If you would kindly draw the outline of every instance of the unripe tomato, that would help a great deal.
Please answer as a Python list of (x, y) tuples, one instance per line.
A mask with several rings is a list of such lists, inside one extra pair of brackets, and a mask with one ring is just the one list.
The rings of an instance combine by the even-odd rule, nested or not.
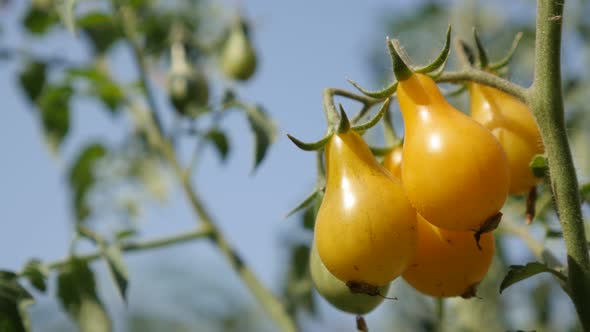
[(397, 93), (405, 126), (402, 168), (402, 181), (407, 197), (419, 214), (436, 226), (450, 230), (462, 231), (477, 230), (490, 218), (497, 214), (507, 198), (510, 182), (507, 158), (500, 144), (488, 130), (474, 120), (457, 110), (447, 102), (432, 79), (425, 75), (416, 73), (398, 84)]
[(383, 296), (352, 293), (346, 284), (331, 274), (320, 259), (317, 249), (314, 244), (310, 252), (310, 267), (311, 277), (314, 285), (319, 294), (335, 307), (343, 311), (359, 315), (363, 315), (368, 313), (377, 307), (384, 299), (389, 289), (389, 284), (379, 288), (379, 294)]
[(356, 282), (374, 286), (384, 286), (404, 272), (412, 256), (416, 246), (415, 211), (408, 201), (399, 182), (377, 162), (367, 145), (359, 135), (351, 129), (346, 132), (333, 135), (325, 147), (327, 175), (326, 191), (316, 219), (315, 230), (315, 241), (320, 257), (330, 272), (339, 279), (345, 282)]
[(530, 161), (537, 154), (542, 154), (544, 150), (540, 133), (534, 117), (527, 106), (514, 97), (496, 89), (473, 83), (470, 85), (471, 105), (471, 114), (473, 118), (491, 131), (503, 147), (508, 159), (511, 178), (510, 192), (515, 194), (525, 192), (540, 181), (540, 178), (535, 177), (529, 166)]
[(492, 233), (484, 233), (480, 239), (481, 251), (477, 246), (474, 240), (472, 232), (457, 232), (445, 230), (432, 225), (418, 214), (417, 224), (418, 232), (418, 243), (416, 253), (409, 267), (403, 274), (403, 278), (415, 289), (425, 294), (436, 297), (450, 297), (468, 295), (472, 292), (472, 288), (478, 285), (485, 276), (491, 264), (495, 250), (494, 237)]
[(171, 73), (168, 84), (169, 86), (169, 97), (177, 112), (182, 115), (191, 115), (189, 110), (201, 107), (207, 106), (209, 95), (209, 89), (207, 80), (202, 74), (192, 71), (193, 72), (181, 73)]
[(255, 73), (257, 65), (257, 56), (249, 38), (247, 31), (248, 28), (244, 22), (239, 22), (239, 24), (235, 24), (231, 29), (228, 38), (223, 47), (221, 55), (221, 70), (229, 77), (238, 80), (247, 80)]

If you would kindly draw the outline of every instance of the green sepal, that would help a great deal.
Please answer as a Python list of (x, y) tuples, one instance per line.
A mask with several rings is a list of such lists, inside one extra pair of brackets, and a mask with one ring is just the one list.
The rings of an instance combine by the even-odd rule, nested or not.
[(443, 48), (437, 57), (428, 65), (415, 69), (415, 72), (424, 73), (429, 73), (436, 70), (442, 66), (443, 68), (447, 61), (450, 53), (451, 33), (451, 25), (449, 25), (446, 34), (445, 44), (444, 44)]
[(333, 134), (334, 133), (330, 132), (327, 134), (321, 139), (317, 141), (309, 143), (304, 142), (300, 140), (289, 134), (287, 134), (288, 138), (299, 148), (305, 151), (316, 151), (324, 147), (324, 146), (329, 140), (332, 136)]
[(475, 28), (473, 28), (473, 37), (475, 41), (477, 47), (479, 64), (481, 68), (487, 68), (489, 63), (488, 57), (484, 47)]
[(288, 212), (285, 216), (285, 218), (287, 218), (298, 212), (311, 206), (322, 193), (323, 195), (323, 190), (324, 190), (323, 186), (316, 186), (316, 187), (312, 193), (308, 195), (305, 199), (294, 208)]
[(351, 124), (342, 105), (343, 104), (339, 104), (340, 115), (340, 119), (337, 130), (335, 131), (338, 133), (344, 133), (350, 130), (351, 128)]
[(390, 40), (388, 36), (386, 40), (387, 43), (392, 62), (393, 70), (397, 80), (399, 81), (403, 81), (409, 78), (413, 73), (412, 69), (409, 66), (402, 58), (400, 55), (399, 45), (399, 41), (395, 40)]
[(548, 166), (547, 161), (545, 156), (541, 154), (536, 154), (531, 160), (529, 164), (529, 167), (533, 173), (534, 176), (538, 178), (543, 178), (548, 170)]
[(511, 46), (505, 57), (498, 61), (493, 63), (489, 64), (488, 68), (492, 70), (498, 70), (503, 68), (508, 65), (512, 58), (515, 53), (516, 49), (517, 49), (523, 34), (522, 32), (518, 32), (515, 36)]
[(381, 119), (385, 113), (388, 109), (391, 101), (391, 98), (387, 98), (376, 115), (371, 119), (364, 123), (359, 125), (353, 126), (352, 129), (358, 132), (363, 132), (371, 128), (377, 124)]
[(381, 100), (387, 98), (391, 97), (396, 91), (398, 83), (397, 81), (392, 82), (390, 85), (382, 90), (376, 91), (370, 91), (363, 88), (357, 83), (351, 79), (347, 79), (347, 81), (363, 94), (369, 97)]

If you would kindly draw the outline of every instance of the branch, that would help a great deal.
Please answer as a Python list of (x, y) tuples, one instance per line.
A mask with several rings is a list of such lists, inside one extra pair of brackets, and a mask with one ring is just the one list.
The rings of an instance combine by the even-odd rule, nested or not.
[(436, 80), (438, 82), (447, 82), (452, 83), (470, 81), (496, 88), (497, 89), (507, 93), (517, 98), (522, 101), (527, 101), (528, 90), (520, 85), (511, 82), (503, 78), (484, 71), (473, 68), (457, 71), (450, 71), (442, 73)]
[(563, 11), (565, 0), (537, 0), (537, 16), (535, 49), (534, 78), (529, 97), (527, 102), (538, 122), (545, 147), (550, 172), (551, 186), (563, 233), (567, 253), (568, 267), (568, 280), (571, 291), (571, 298), (574, 303), (584, 331), (590, 331), (590, 260), (580, 204), (580, 198), (576, 173), (568, 140), (564, 117), (564, 106), (562, 93), (560, 60), (561, 44), (561, 28), (563, 20)]
[[(196, 231), (185, 232), (180, 234), (147, 241), (141, 242), (126, 242), (121, 245), (121, 251), (128, 252), (140, 251), (148, 249), (154, 249), (182, 243), (210, 236), (212, 234), (211, 229), (204, 227)], [(98, 251), (93, 253), (75, 257), (78, 259), (88, 262), (93, 261), (102, 257), (102, 252)], [(50, 263), (46, 266), (50, 269), (58, 269), (66, 265), (70, 262), (70, 258), (63, 259)]]

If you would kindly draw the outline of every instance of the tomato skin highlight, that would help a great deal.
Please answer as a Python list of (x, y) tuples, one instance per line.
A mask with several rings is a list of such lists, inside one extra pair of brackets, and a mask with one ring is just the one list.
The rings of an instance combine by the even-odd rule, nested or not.
[(471, 114), (474, 119), (490, 130), (499, 141), (507, 155), (511, 176), (510, 193), (517, 194), (525, 192), (538, 183), (541, 179), (534, 176), (529, 166), (530, 162), (535, 155), (544, 153), (544, 149), (541, 136), (535, 119), (527, 106), (516, 98), (496, 89), (478, 84), (472, 83), (470, 87), (471, 105)]
[(399, 276), (404, 271), (413, 255), (416, 244), (416, 213), (408, 201), (398, 180), (379, 164), (362, 138), (353, 129), (343, 133), (335, 134), (325, 146), (327, 177), (326, 191), (316, 219), (314, 236), (316, 245), (321, 259), (329, 271), (339, 279), (345, 282), (359, 282), (374, 286), (383, 286)]
[(396, 147), (384, 157), (383, 165), (397, 180), (401, 179), (401, 169), (403, 150), (402, 146)]
[(456, 232), (444, 230), (432, 225), (422, 217), (418, 215), (418, 246), (412, 262), (403, 275), (404, 280), (417, 290), (427, 295), (435, 297), (451, 297), (464, 295), (483, 280), (492, 262), (495, 250), (494, 237), (492, 233), (484, 233), (480, 238), (481, 251), (477, 246), (473, 237), (473, 232)]
[(416, 210), (432, 224), (445, 229), (459, 231), (478, 230), (485, 221), (499, 211), (507, 198), (510, 184), (510, 177), (507, 158), (500, 144), (487, 129), (466, 115), (460, 112), (447, 102), (433, 80), (428, 76), (415, 73), (405, 80), (399, 82), (397, 92), (405, 127), (402, 167), (402, 181), (406, 195)]
[(368, 313), (375, 309), (378, 305), (382, 303), (389, 289), (390, 283), (379, 288), (379, 294), (383, 296), (376, 295), (356, 294), (350, 291), (346, 284), (331, 274), (320, 259), (316, 246), (313, 244), (310, 254), (310, 271), (313, 283), (316, 289), (320, 295), (336, 308), (346, 312), (359, 315), (363, 315)]

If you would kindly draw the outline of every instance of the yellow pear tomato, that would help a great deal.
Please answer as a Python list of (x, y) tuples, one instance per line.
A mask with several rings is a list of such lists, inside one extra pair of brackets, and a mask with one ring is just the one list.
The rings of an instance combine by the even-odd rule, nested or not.
[(349, 130), (343, 133), (334, 134), (325, 147), (327, 178), (325, 195), (317, 215), (315, 227), (315, 243), (322, 261), (330, 272), (339, 279), (345, 282), (361, 283), (376, 287), (385, 285), (400, 275), (404, 271), (413, 255), (416, 244), (416, 213), (406, 198), (400, 183), (377, 162), (366, 143), (355, 131)]
[(418, 244), (415, 256), (408, 268), (403, 274), (403, 278), (414, 288), (424, 294), (436, 297), (472, 296), (474, 289), (485, 276), (491, 264), (495, 250), (494, 237), (492, 233), (486, 233), (481, 236), (480, 242), (481, 250), (477, 247), (472, 232), (457, 232), (445, 230), (432, 225), (418, 214), (417, 224), (418, 228)]
[(471, 103), (471, 114), (473, 118), (491, 131), (503, 147), (508, 159), (511, 178), (510, 192), (515, 194), (525, 192), (540, 181), (540, 178), (535, 177), (529, 166), (530, 161), (537, 154), (542, 154), (544, 150), (540, 133), (535, 120), (528, 107), (523, 103), (514, 97), (496, 89), (478, 84), (472, 83), (470, 87)]
[(489, 218), (496, 215), (503, 205), (508, 195), (510, 180), (507, 157), (499, 143), (489, 130), (456, 109), (446, 101), (434, 81), (426, 75), (416, 73), (399, 82), (397, 92), (405, 127), (402, 167), (402, 181), (406, 195), (416, 210), (432, 224), (445, 229), (458, 231), (479, 230)]

